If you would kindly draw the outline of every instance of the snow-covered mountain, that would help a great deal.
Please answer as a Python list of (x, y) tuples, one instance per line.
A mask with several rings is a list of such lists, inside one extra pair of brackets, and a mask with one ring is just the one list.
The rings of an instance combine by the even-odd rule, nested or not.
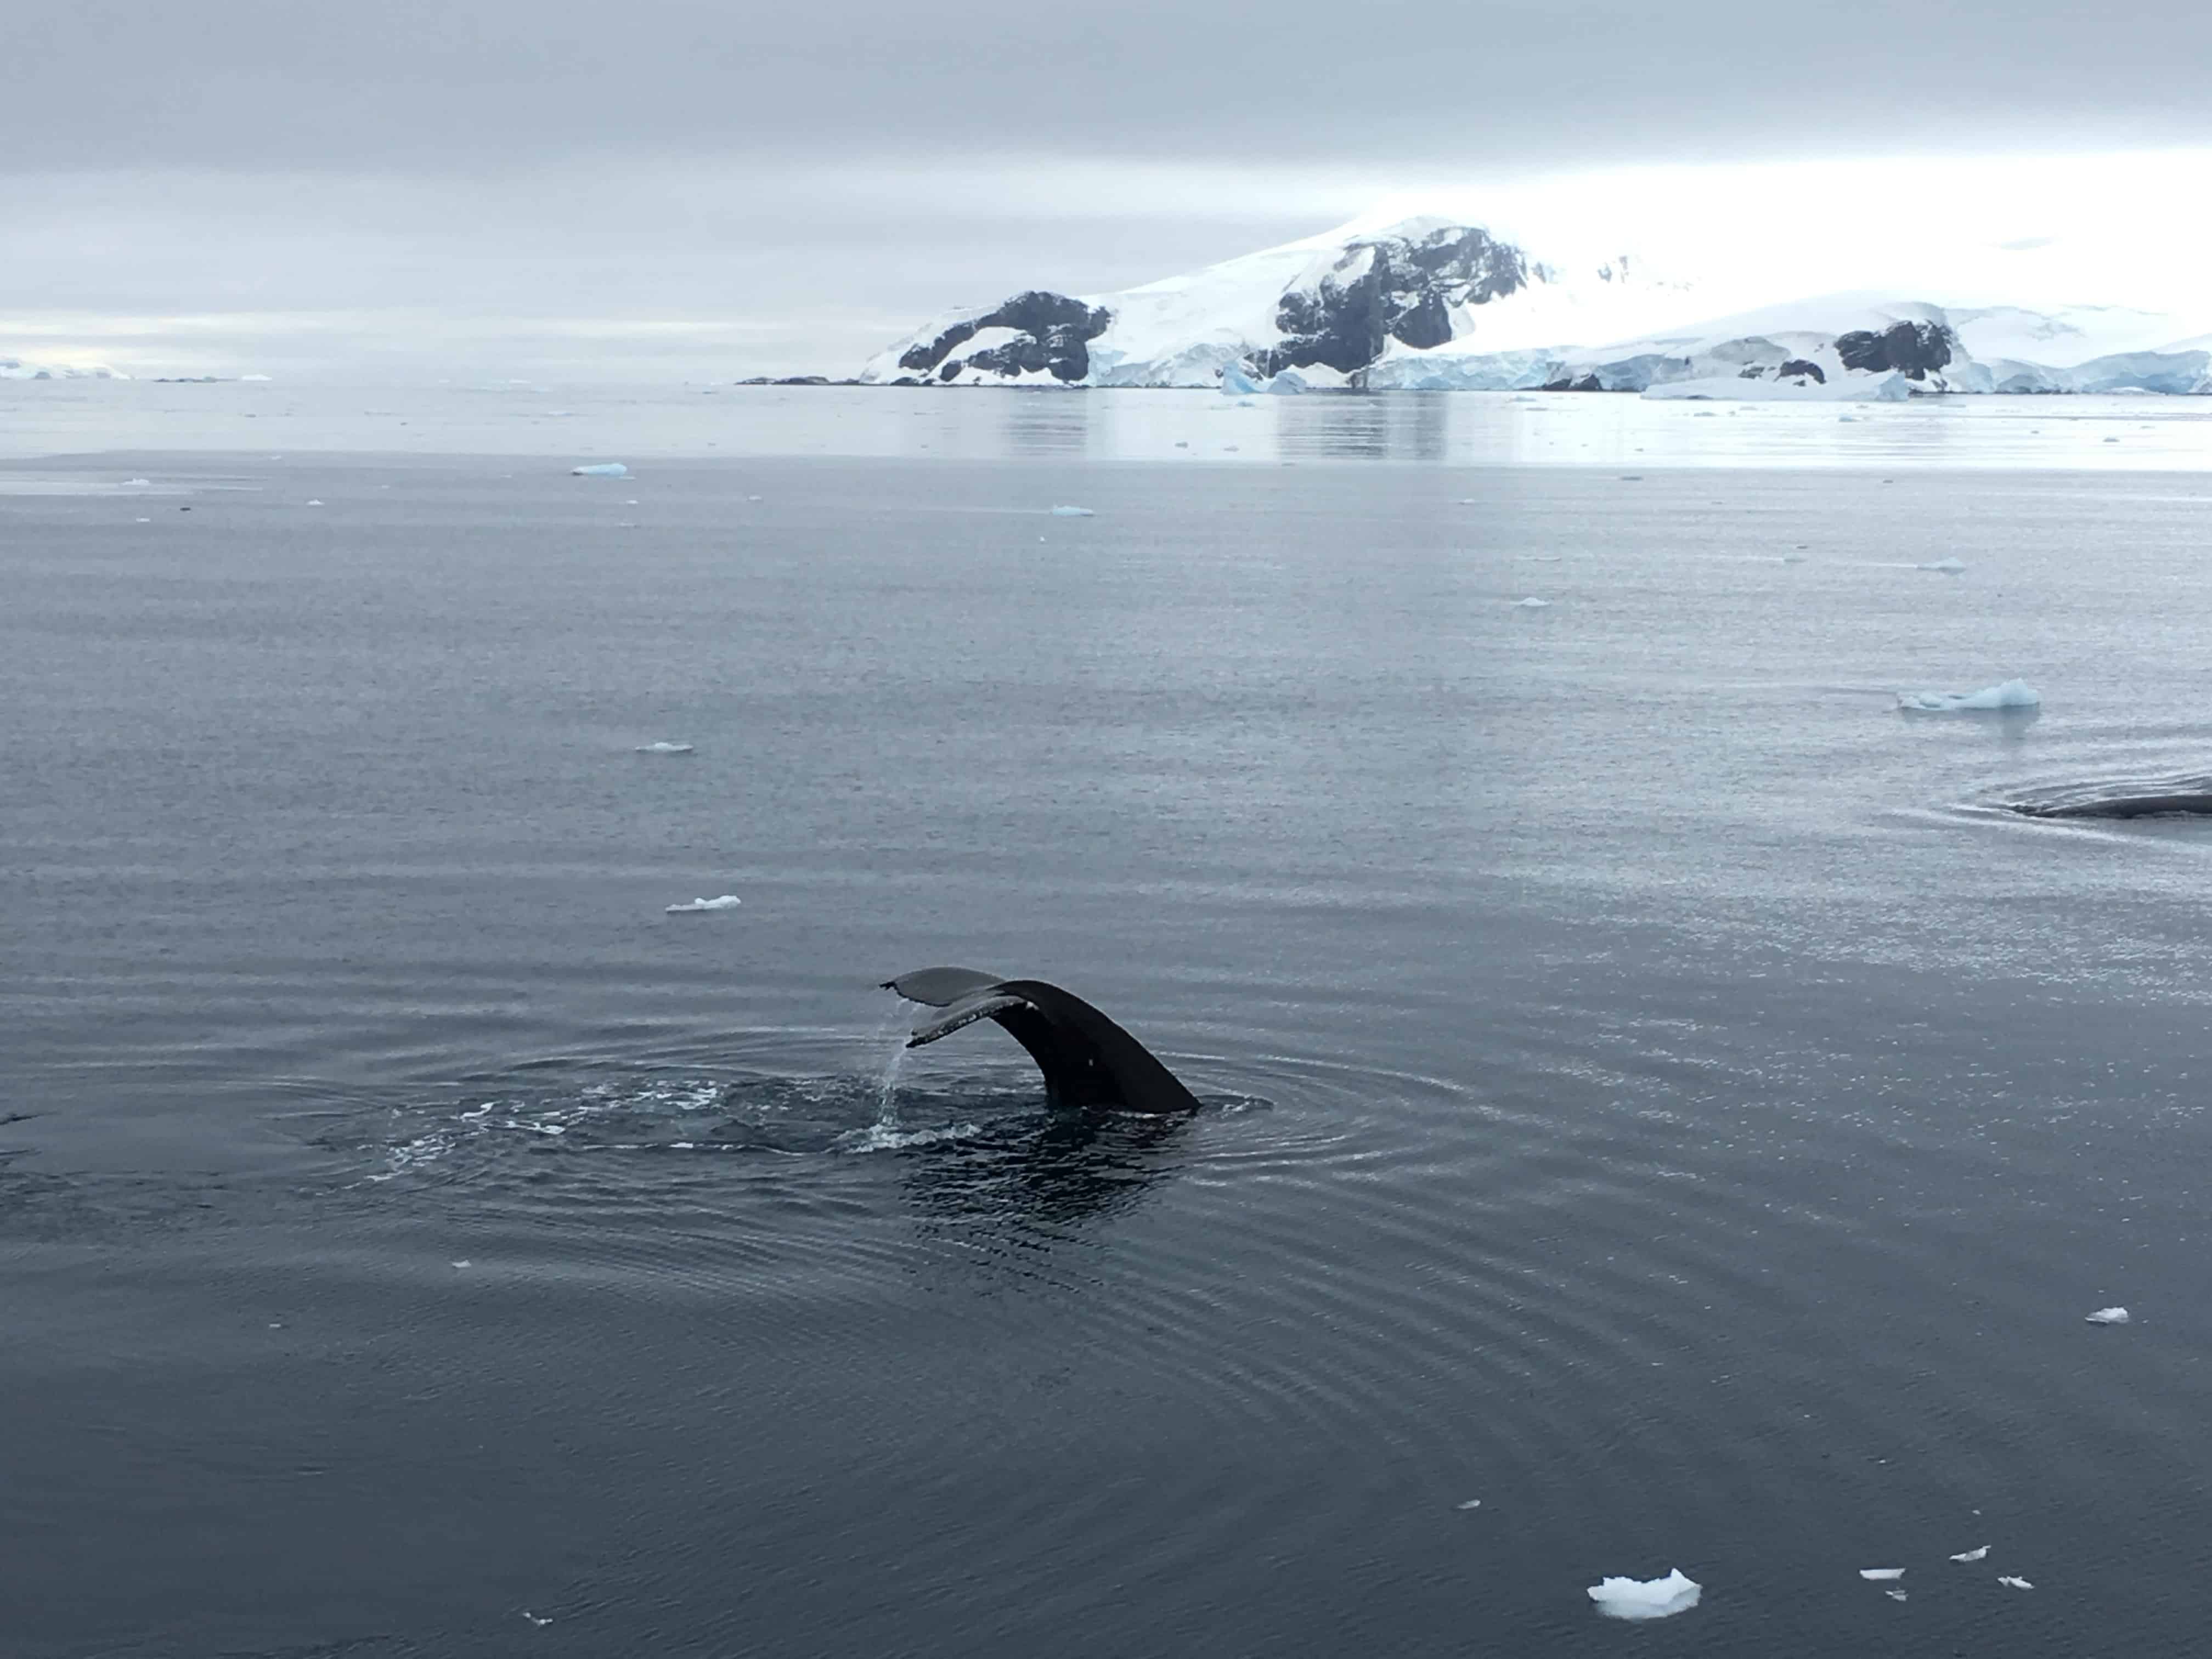
[(1480, 345), (1492, 352), (1577, 338), (1607, 338), (1642, 321), (1665, 286), (1650, 283), (1626, 255), (1570, 270), (1542, 263), (1488, 228), (1417, 218), (1370, 230), (1349, 226), (1120, 293), (1078, 297), (1031, 289), (992, 307), (951, 313), (873, 358), (860, 377), (864, 382), (1117, 386), (1214, 386), (1227, 370), (1288, 390), (1351, 386), (1386, 352)]
[(2188, 325), (2174, 317), (2117, 307), (1960, 307), (1859, 295), (1829, 295), (1704, 321), (1692, 283), (1654, 280), (1631, 255), (1550, 262), (1486, 228), (1422, 217), (1370, 228), (1360, 222), (1132, 289), (1085, 297), (1030, 289), (993, 307), (949, 313), (873, 358), (859, 378), (866, 383), (1069, 386), (1206, 386), (1246, 393), (1336, 389), (1615, 391), (1659, 396), (1889, 400), (1927, 392), (2212, 392), (2212, 337), (2179, 338)]

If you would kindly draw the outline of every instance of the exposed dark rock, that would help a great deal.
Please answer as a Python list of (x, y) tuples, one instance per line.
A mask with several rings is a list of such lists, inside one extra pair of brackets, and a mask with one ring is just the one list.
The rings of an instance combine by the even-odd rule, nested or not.
[(1901, 321), (1880, 332), (1862, 331), (1843, 334), (1836, 342), (1838, 355), (1846, 368), (1871, 372), (1897, 372), (1917, 380), (1948, 365), (1953, 360), (1952, 340), (1947, 330), (1936, 324)]
[(1786, 380), (1790, 378), (1808, 377), (1816, 383), (1825, 384), (1825, 373), (1819, 365), (1803, 359), (1791, 359), (1783, 362), (1777, 372), (1779, 378)]
[[(1013, 296), (989, 313), (952, 325), (927, 343), (913, 346), (898, 361), (901, 368), (926, 374), (934, 370), (939, 380), (951, 380), (966, 366), (1010, 376), (1043, 370), (1063, 382), (1080, 381), (1090, 373), (1088, 342), (1103, 333), (1111, 322), (1111, 313), (1104, 307), (1091, 307), (1070, 296), (1033, 289)], [(951, 354), (983, 330), (1011, 328), (1026, 336), (958, 360), (948, 361)]]
[(1255, 354), (1247, 361), (1262, 377), (1319, 364), (1350, 375), (1373, 363), (1391, 339), (1419, 349), (1441, 345), (1451, 339), (1450, 310), (1459, 305), (1486, 303), (1517, 291), (1530, 279), (1522, 252), (1479, 228), (1444, 228), (1417, 239), (1389, 238), (1354, 242), (1314, 287), (1292, 289), (1279, 299), (1276, 323), (1287, 337), (1280, 345)]

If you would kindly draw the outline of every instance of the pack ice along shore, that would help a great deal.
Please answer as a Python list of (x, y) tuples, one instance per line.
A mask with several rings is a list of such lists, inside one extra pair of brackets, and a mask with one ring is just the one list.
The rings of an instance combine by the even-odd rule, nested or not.
[(2179, 319), (2117, 307), (2079, 306), (2046, 313), (2006, 306), (1960, 307), (1859, 294), (1824, 296), (1716, 319), (1699, 315), (1695, 286), (1653, 279), (1631, 256), (1550, 264), (1484, 228), (1423, 217), (1369, 230), (1350, 226), (1121, 292), (1080, 297), (1032, 289), (990, 306), (943, 315), (871, 360), (858, 379), (866, 384), (1104, 387), (1214, 387), (1239, 395), (1344, 389), (1608, 391), (1662, 398), (1887, 401), (1944, 392), (2212, 394), (2212, 334), (2184, 338)]

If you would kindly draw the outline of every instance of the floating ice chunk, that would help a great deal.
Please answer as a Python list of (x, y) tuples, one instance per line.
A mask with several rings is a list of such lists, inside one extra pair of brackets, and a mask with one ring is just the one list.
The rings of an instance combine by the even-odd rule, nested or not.
[(543, 1627), (555, 1621), (550, 1617), (540, 1617), (525, 1608), (521, 1612), (523, 1617), (535, 1626)]
[(2001, 1584), (2021, 1590), (2029, 1590), (2034, 1588), (2031, 1582), (2022, 1577), (2013, 1576), (1999, 1576), (1997, 1582)]
[(2118, 1325), (2130, 1322), (2130, 1316), (2126, 1307), (2114, 1306), (2098, 1310), (2085, 1316), (2086, 1322), (2100, 1325)]
[(712, 898), (700, 897), (690, 902), (665, 907), (665, 914), (674, 915), (706, 913), (731, 909), (739, 907), (741, 901), (737, 896), (726, 894)]
[(1231, 362), (1223, 368), (1219, 386), (1222, 394), (1232, 397), (1246, 397), (1260, 390), (1260, 386), (1245, 369), (1241, 362)]
[(450, 1266), (456, 1269), (466, 1269), (471, 1267), (472, 1263), (470, 1259), (457, 1259), (451, 1261)]
[(150, 487), (150, 480), (144, 477), (133, 477), (124, 481), (125, 487)]
[(656, 741), (648, 744), (639, 746), (635, 751), (642, 754), (665, 755), (678, 755), (690, 754), (695, 752), (695, 745), (688, 743), (675, 743), (665, 741)]
[(625, 500), (623, 504), (632, 506), (639, 505), (640, 503), (638, 500), (635, 498), (629, 498)]
[(1990, 1553), (1990, 1547), (1985, 1545), (1976, 1549), (1952, 1555), (1948, 1559), (1954, 1563), (1973, 1563), (1984, 1559)]
[(1921, 570), (1954, 574), (1963, 573), (1967, 568), (1964, 562), (1954, 557), (1946, 557), (1934, 561), (1917, 563), (1913, 568)]
[(1899, 709), (1917, 713), (1980, 712), (2039, 708), (2040, 694), (2017, 679), (1970, 693), (1921, 692), (1897, 694)]
[(1552, 602), (1544, 599), (1534, 597), (1527, 597), (1514, 602), (1516, 608), (1534, 609), (1539, 608), (1548, 608)]
[(1685, 1576), (1677, 1567), (1663, 1578), (1641, 1582), (1627, 1577), (1608, 1577), (1586, 1592), (1601, 1615), (1625, 1620), (1648, 1620), (1667, 1617), (1697, 1606), (1703, 1587)]
[(135, 519), (134, 522), (141, 524), (147, 524), (152, 522), (150, 517), (141, 517)]
[(1475, 1498), (1463, 1501), (1455, 1505), (1456, 1509), (1462, 1511), (1469, 1511), (1480, 1508), (1482, 1500)]
[(308, 500), (304, 505), (313, 507), (319, 507), (325, 505), (319, 498)]
[(570, 476), (596, 477), (626, 477), (630, 475), (627, 465), (617, 462), (580, 465), (572, 469)]
[(1094, 510), (1084, 507), (1070, 505), (1054, 505), (1048, 510), (1052, 516), (1070, 518), (1095, 516)]
[(1860, 1569), (1859, 1576), (1863, 1579), (1873, 1581), (1888, 1581), (1901, 1578), (1905, 1571), (1904, 1568)]

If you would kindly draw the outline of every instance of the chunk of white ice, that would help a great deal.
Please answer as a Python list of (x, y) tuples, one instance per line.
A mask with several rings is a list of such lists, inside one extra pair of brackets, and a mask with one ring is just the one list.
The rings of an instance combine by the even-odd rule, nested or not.
[(1886, 1581), (1899, 1579), (1905, 1575), (1905, 1568), (1894, 1568), (1860, 1569), (1859, 1576), (1863, 1579), (1873, 1581)]
[(2130, 1322), (2130, 1316), (2126, 1307), (2114, 1306), (2098, 1310), (2085, 1316), (2086, 1322), (2101, 1325), (2118, 1325)]
[(1948, 1558), (1951, 1561), (1960, 1563), (1973, 1563), (1984, 1559), (1990, 1553), (1990, 1547), (1985, 1545), (1973, 1550), (1952, 1555)]
[(665, 914), (675, 915), (714, 912), (738, 908), (742, 901), (736, 896), (727, 894), (711, 898), (700, 897), (690, 902), (665, 907)]
[(1466, 1511), (1479, 1509), (1481, 1505), (1481, 1501), (1479, 1498), (1461, 1502), (1455, 1506), (1459, 1510)]
[(688, 743), (676, 743), (665, 741), (656, 741), (650, 744), (638, 747), (635, 752), (644, 754), (664, 755), (679, 755), (694, 753), (695, 746)]
[(2039, 694), (2023, 682), (2016, 679), (1970, 693), (1951, 693), (1931, 691), (1897, 694), (1899, 708), (1919, 713), (1978, 712), (2037, 708), (2041, 703)]
[(626, 477), (630, 474), (626, 465), (619, 462), (580, 465), (572, 469), (570, 476), (594, 477)]
[(1054, 505), (1049, 510), (1050, 515), (1066, 518), (1095, 516), (1094, 510), (1084, 507), (1070, 505)]
[(2031, 1582), (2022, 1577), (2012, 1576), (2000, 1576), (1997, 1582), (2010, 1588), (2024, 1590), (2029, 1590), (2034, 1588)]
[(1607, 1577), (1586, 1592), (1601, 1614), (1613, 1618), (1640, 1620), (1668, 1617), (1697, 1606), (1700, 1598), (1703, 1586), (1686, 1577), (1678, 1567), (1663, 1578), (1641, 1582), (1627, 1577)]
[(1514, 602), (1516, 608), (1534, 609), (1538, 608), (1548, 608), (1552, 602), (1537, 597), (1528, 597)]

